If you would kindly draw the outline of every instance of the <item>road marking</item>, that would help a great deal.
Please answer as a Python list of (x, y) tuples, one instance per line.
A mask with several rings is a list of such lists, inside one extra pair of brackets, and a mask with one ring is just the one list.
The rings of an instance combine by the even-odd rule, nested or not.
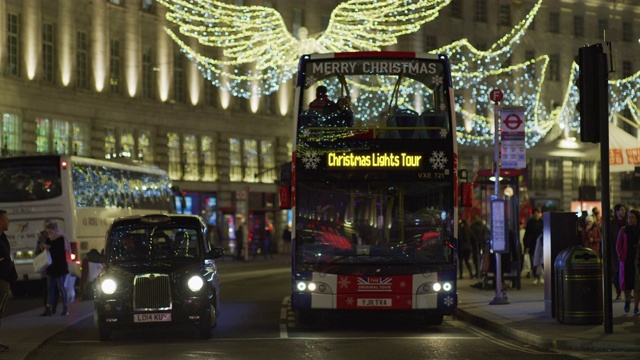
[(282, 323), (281, 325), (280, 323), (280, 338), (283, 339), (287, 339), (288, 337), (288, 329), (286, 324)]

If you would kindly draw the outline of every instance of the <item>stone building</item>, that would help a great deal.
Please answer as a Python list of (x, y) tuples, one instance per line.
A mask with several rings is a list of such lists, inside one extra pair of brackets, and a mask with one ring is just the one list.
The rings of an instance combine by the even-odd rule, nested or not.
[[(234, 228), (240, 223), (271, 230), (272, 236), (279, 240), (288, 213), (278, 209), (277, 186), (280, 165), (290, 161), (293, 119), (293, 84), (287, 84), (271, 95), (249, 99), (235, 97), (209, 83), (166, 34), (163, 27), (172, 25), (165, 18), (166, 9), (152, 0), (0, 0), (0, 87), (0, 111), (3, 115), (0, 145), (3, 155), (64, 153), (97, 158), (128, 158), (155, 164), (164, 169), (186, 196), (185, 211), (200, 214), (220, 227), (225, 246), (233, 248)], [(549, 54), (551, 60), (541, 101), (552, 108), (562, 101), (569, 76), (570, 67), (581, 45), (601, 41), (602, 31), (612, 28), (620, 29), (614, 55), (615, 79), (630, 76), (638, 70), (638, 40), (640, 32), (640, 4), (636, 1), (591, 0), (579, 1), (544, 1), (534, 23), (521, 40), (522, 46), (513, 56), (513, 63), (540, 54)], [(415, 33), (404, 36), (388, 50), (429, 51), (466, 37), (479, 49), (486, 48), (510, 31), (530, 10), (536, 0), (453, 0), (437, 18)], [(580, 198), (579, 189), (599, 188), (598, 157), (577, 157), (575, 152), (551, 155), (558, 132), (551, 131), (548, 139), (540, 142), (540, 149), (529, 149), (527, 172), (522, 185), (535, 204), (547, 204), (550, 209), (567, 209), (571, 201)], [(278, 10), (294, 37), (304, 28), (310, 34), (320, 33), (329, 23), (331, 12), (341, 1), (329, 0), (237, 0), (225, 2), (237, 5), (262, 5)], [(460, 146), (460, 165), (472, 173), (491, 166), (494, 150), (489, 147)], [(612, 173), (612, 203), (633, 197), (640, 189), (632, 173)], [(637, 138), (637, 128), (630, 114), (620, 114), (618, 126)], [(205, 53), (212, 51), (194, 42), (192, 46)]]

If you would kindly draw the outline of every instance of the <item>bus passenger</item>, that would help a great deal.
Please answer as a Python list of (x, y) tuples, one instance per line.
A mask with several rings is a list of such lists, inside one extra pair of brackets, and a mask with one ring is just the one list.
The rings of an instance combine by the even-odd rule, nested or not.
[(316, 88), (316, 97), (309, 105), (309, 110), (317, 110), (321, 112), (325, 111), (327, 107), (335, 106), (334, 102), (328, 98), (327, 93), (327, 87), (322, 85), (321, 85)]

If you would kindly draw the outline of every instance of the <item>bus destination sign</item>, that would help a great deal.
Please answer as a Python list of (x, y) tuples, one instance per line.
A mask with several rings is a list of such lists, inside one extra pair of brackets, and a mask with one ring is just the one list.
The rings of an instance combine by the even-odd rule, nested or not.
[(423, 155), (410, 154), (406, 153), (382, 152), (378, 152), (366, 154), (358, 154), (342, 152), (341, 153), (329, 152), (326, 157), (328, 168), (384, 168), (411, 169), (420, 169), (422, 166)]

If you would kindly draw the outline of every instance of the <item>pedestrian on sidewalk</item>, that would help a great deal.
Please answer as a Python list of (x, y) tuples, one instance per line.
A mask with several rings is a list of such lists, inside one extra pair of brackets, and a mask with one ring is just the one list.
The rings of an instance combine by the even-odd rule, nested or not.
[[(537, 271), (534, 259), (533, 258), (537, 240), (543, 233), (543, 225), (542, 214), (540, 208), (535, 207), (532, 211), (531, 218), (527, 222), (525, 230), (524, 240), (525, 250), (525, 257), (527, 253), (532, 258), (530, 258), (532, 266), (531, 272), (535, 278)], [(532, 274), (528, 274), (526, 276), (528, 277)]]
[(475, 271), (475, 277), (478, 278), (481, 271), (480, 267), (481, 261), (480, 250), (485, 244), (490, 237), (490, 233), (489, 229), (485, 223), (481, 219), (478, 215), (474, 215), (473, 220), (471, 224), (472, 240), (471, 245), (471, 254), (473, 259)]
[(628, 217), (628, 225), (621, 229), (616, 244), (616, 248), (620, 265), (619, 269), (620, 275), (620, 287), (625, 296), (624, 311), (627, 314), (630, 310), (630, 305), (632, 290), (634, 294), (634, 300), (635, 306), (634, 311), (634, 315), (638, 315), (638, 302), (640, 302), (640, 287), (636, 287), (637, 278), (635, 261), (637, 253), (637, 247), (640, 240), (640, 229), (639, 225), (640, 215), (640, 211), (634, 209), (630, 209)]
[(67, 277), (69, 274), (68, 262), (70, 261), (70, 246), (67, 238), (58, 228), (57, 222), (51, 220), (45, 227), (49, 238), (46, 242), (46, 246), (49, 250), (51, 254), (52, 263), (48, 266), (46, 271), (48, 276), (49, 296), (45, 314), (50, 315), (56, 313), (56, 308), (53, 306), (57, 292), (63, 305), (61, 315), (64, 316), (68, 315), (68, 302), (66, 286), (65, 286)]
[(610, 223), (610, 229), (611, 233), (609, 245), (610, 262), (612, 273), (612, 282), (615, 288), (616, 294), (616, 300), (621, 300), (620, 277), (620, 266), (618, 256), (616, 249), (616, 241), (618, 238), (620, 231), (627, 223), (627, 213), (626, 208), (623, 204), (617, 203), (613, 209), (613, 217)]
[(469, 261), (471, 254), (471, 239), (472, 235), (471, 233), (471, 229), (466, 220), (462, 219), (459, 223), (458, 232), (458, 253), (459, 275), (459, 279), (463, 279), (463, 269), (465, 263), (469, 273), (469, 277), (472, 278), (475, 276), (473, 272)]
[(582, 230), (581, 235), (583, 246), (590, 248), (592, 250), (600, 257), (600, 246), (602, 239), (602, 235), (599, 226), (597, 225), (593, 216), (587, 216), (585, 220), (585, 228)]
[[(10, 244), (5, 233), (8, 229), (9, 224), (8, 213), (4, 210), (0, 210), (0, 319), (1, 319), (5, 309), (10, 294), (11, 282), (15, 281), (14, 275), (12, 274), (13, 264), (10, 256), (11, 256)], [(9, 350), (10, 346), (0, 343), (0, 351)], [(17, 273), (15, 273), (15, 277), (17, 277)]]

